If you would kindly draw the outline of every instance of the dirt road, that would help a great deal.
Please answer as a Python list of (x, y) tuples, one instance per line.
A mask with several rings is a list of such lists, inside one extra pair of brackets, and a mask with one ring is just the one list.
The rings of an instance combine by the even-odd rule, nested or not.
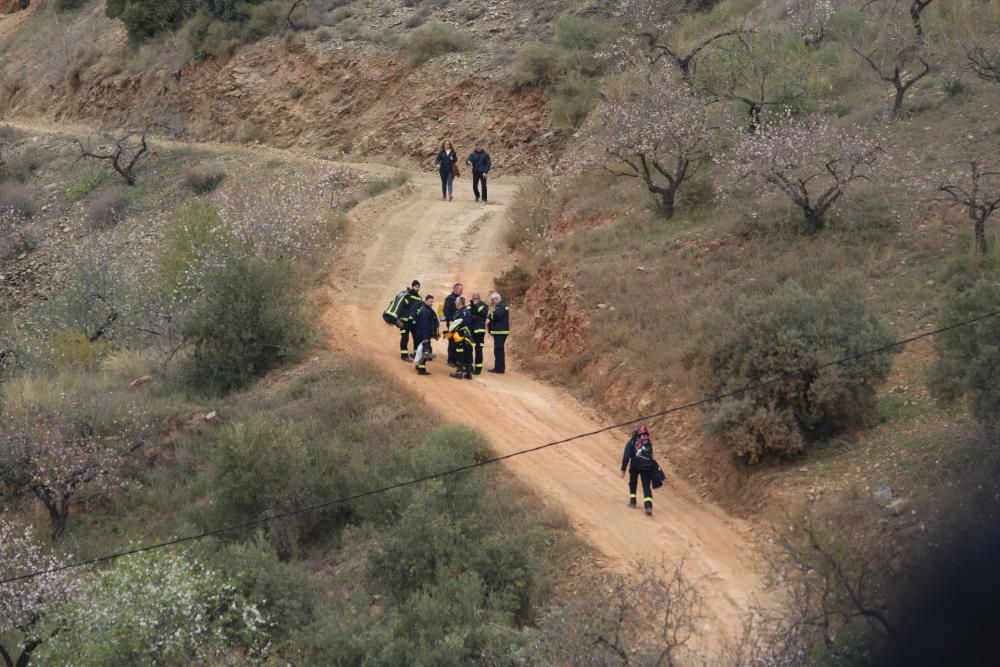
[[(458, 421), (474, 417), (497, 454), (504, 454), (598, 428), (607, 423), (568, 394), (518, 371), (517, 339), (528, 340), (527, 323), (514, 306), (507, 375), (482, 374), (469, 381), (451, 379), (443, 359), (429, 363), (430, 377), (417, 376), (412, 365), (399, 360), (397, 330), (383, 324), (379, 315), (393, 295), (417, 277), (424, 291), (443, 299), (457, 280), (486, 297), (494, 277), (511, 262), (501, 237), (505, 206), (516, 195), (516, 182), (504, 178), (490, 182), (491, 205), (483, 206), (473, 201), (468, 178), (456, 184), (455, 202), (441, 202), (437, 175), (420, 175), (404, 190), (364, 203), (352, 214), (351, 239), (330, 298), (334, 306), (328, 316), (332, 334), (343, 341), (345, 325), (354, 335), (345, 350), (360, 354), (419, 393), (446, 419)], [(673, 474), (655, 496), (654, 517), (627, 508), (627, 484), (619, 477), (619, 465), (626, 432), (612, 432), (511, 459), (504, 464), (544, 500), (564, 510), (575, 529), (603, 555), (611, 567), (626, 568), (636, 560), (686, 560), (686, 570), (705, 590), (711, 627), (706, 628), (714, 637), (734, 636), (751, 595), (760, 596), (763, 586), (745, 524), (710, 506)], [(487, 343), (487, 368), (493, 351)]]

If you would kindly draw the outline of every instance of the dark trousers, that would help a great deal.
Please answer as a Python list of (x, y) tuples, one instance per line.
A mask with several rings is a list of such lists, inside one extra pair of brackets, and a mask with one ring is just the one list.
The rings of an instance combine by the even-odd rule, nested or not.
[(644, 507), (651, 508), (653, 504), (652, 499), (651, 477), (652, 471), (650, 471), (630, 469), (629, 476), (629, 480), (630, 502), (636, 503), (637, 479), (641, 478), (641, 482), (644, 496)]
[(482, 371), (483, 365), (483, 358), (486, 333), (485, 332), (473, 333), (474, 345), (474, 358), (473, 362), (474, 372), (478, 373)]
[(494, 365), (494, 370), (501, 372), (505, 372), (505, 343), (508, 336), (504, 334), (493, 336), (494, 344), (494, 354), (495, 358)]
[(481, 199), (485, 202), (488, 198), (487, 189), (487, 173), (473, 172), (473, 188), (474, 194), (477, 200)]
[[(410, 335), (411, 333), (409, 329), (401, 329), (400, 350), (401, 357), (408, 357), (409, 353), (408, 348)], [(414, 347), (416, 347), (417, 342), (415, 333), (413, 337), (414, 341)]]
[(472, 375), (473, 365), (473, 345), (472, 341), (464, 339), (456, 343), (456, 353), (457, 371), (468, 375)]

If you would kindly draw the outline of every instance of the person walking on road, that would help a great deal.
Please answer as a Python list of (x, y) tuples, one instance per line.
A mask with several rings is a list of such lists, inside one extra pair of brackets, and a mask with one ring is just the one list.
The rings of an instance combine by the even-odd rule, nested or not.
[(621, 466), (621, 474), (624, 479), (627, 467), (629, 474), (629, 490), (630, 494), (629, 507), (633, 509), (637, 507), (637, 481), (641, 479), (644, 497), (643, 502), (646, 515), (652, 515), (653, 506), (652, 489), (653, 475), (657, 470), (657, 466), (653, 458), (652, 444), (646, 426), (639, 426), (633, 432), (624, 449)]
[[(411, 355), (408, 348), (409, 344), (409, 338), (414, 328), (414, 319), (421, 302), (419, 291), (421, 286), (419, 281), (413, 280), (410, 287), (405, 289), (397, 294), (390, 303), (383, 315), (383, 320), (388, 324), (397, 326), (401, 330), (400, 347), (400, 355), (402, 360), (408, 362), (412, 361)], [(414, 334), (414, 347), (418, 343)]]
[(491, 167), (491, 159), (489, 154), (480, 142), (476, 144), (475, 149), (466, 159), (465, 164), (472, 166), (473, 186), (473, 191), (477, 202), (482, 201), (485, 205), (488, 201), (487, 176)]
[(453, 188), (454, 178), (458, 176), (459, 172), (457, 164), (458, 160), (458, 156), (450, 141), (444, 141), (435, 159), (435, 163), (438, 167), (442, 185), (442, 199), (450, 201), (453, 199)]
[[(456, 304), (456, 300), (463, 294), (463, 285), (457, 282), (453, 287), (452, 292), (445, 298), (444, 307), (444, 318), (446, 331), (450, 331), (450, 326), (458, 310)], [(456, 354), (456, 343), (449, 337), (447, 357), (447, 362), (449, 366), (456, 366), (458, 362)]]
[(414, 328), (414, 338), (416, 342), (415, 354), (416, 370), (419, 375), (429, 375), (426, 369), (426, 361), (430, 358), (431, 340), (440, 338), (439, 321), (434, 308), (434, 299), (433, 295), (427, 295), (417, 313)]
[(493, 309), (489, 316), (487, 328), (494, 341), (494, 367), (488, 372), (499, 374), (505, 374), (505, 344), (510, 332), (509, 310), (501, 295), (496, 292), (491, 292), (490, 297)]
[(474, 349), (473, 370), (473, 374), (481, 374), (483, 369), (483, 359), (484, 347), (487, 329), (487, 322), (489, 315), (489, 307), (482, 301), (478, 292), (474, 292), (471, 297), (471, 304), (470, 308), (471, 316), (471, 323)]
[(458, 309), (449, 327), (449, 331), (456, 345), (457, 369), (452, 378), (472, 380), (473, 358), (472, 313), (466, 305), (464, 297), (457, 296), (455, 304)]

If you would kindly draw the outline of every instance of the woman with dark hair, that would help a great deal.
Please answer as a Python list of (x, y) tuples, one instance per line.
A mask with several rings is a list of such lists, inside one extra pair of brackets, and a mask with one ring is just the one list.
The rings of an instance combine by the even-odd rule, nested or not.
[(435, 163), (438, 167), (442, 183), (442, 199), (449, 201), (453, 199), (453, 183), (458, 171), (457, 164), (458, 157), (451, 142), (446, 140), (443, 143), (435, 159)]

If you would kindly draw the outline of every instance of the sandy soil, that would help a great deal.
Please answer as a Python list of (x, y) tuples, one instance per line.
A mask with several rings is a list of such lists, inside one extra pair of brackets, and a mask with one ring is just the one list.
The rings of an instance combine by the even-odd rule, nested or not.
[[(457, 280), (465, 284), (467, 297), (475, 289), (486, 295), (496, 275), (511, 262), (501, 236), (505, 205), (516, 195), (516, 181), (504, 178), (490, 182), (491, 205), (485, 206), (473, 202), (470, 180), (462, 176), (453, 202), (441, 201), (438, 177), (421, 174), (405, 189), (362, 204), (352, 215), (351, 241), (331, 290), (331, 308), (325, 317), (334, 346), (364, 357), (417, 392), (445, 419), (469, 422), (484, 431), (498, 456), (605, 426), (608, 422), (561, 390), (518, 371), (517, 338), (528, 340), (527, 321), (519, 320), (516, 307), (512, 309), (512, 335), (508, 345), (508, 373), (500, 377), (485, 373), (469, 381), (452, 379), (442, 358), (429, 364), (430, 377), (417, 376), (412, 365), (399, 360), (397, 331), (381, 322), (380, 314), (391, 297), (417, 277), (424, 291), (443, 299)], [(705, 589), (710, 633), (717, 639), (735, 636), (751, 596), (759, 600), (764, 594), (754, 547), (747, 536), (748, 526), (705, 502), (674, 474), (655, 495), (654, 517), (626, 508), (628, 489), (618, 470), (627, 431), (614, 431), (511, 459), (503, 463), (536, 493), (565, 512), (575, 530), (599, 551), (610, 568), (627, 569), (636, 561), (685, 560), (687, 572)], [(487, 369), (493, 353), (488, 341), (486, 351)], [(443, 340), (436, 350), (445, 351)], [(614, 415), (625, 420), (633, 415)]]

